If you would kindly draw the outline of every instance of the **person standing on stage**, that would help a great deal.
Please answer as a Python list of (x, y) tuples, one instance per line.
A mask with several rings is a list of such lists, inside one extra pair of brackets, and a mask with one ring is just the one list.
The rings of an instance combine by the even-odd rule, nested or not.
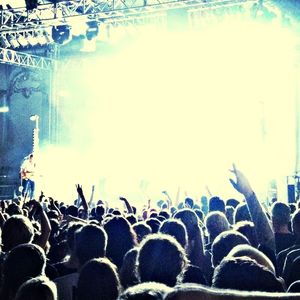
[(22, 188), (23, 186), (22, 192), (22, 196), (25, 197), (29, 197), (30, 200), (33, 199), (35, 190), (35, 183), (34, 179), (36, 164), (34, 160), (34, 155), (30, 154), (24, 161), (21, 166), (21, 170)]

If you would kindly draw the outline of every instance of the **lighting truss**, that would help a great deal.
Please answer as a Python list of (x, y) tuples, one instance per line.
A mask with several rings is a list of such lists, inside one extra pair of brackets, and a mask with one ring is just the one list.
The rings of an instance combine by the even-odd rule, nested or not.
[(27, 11), (26, 7), (22, 8), (7, 9), (0, 11), (0, 35), (5, 35), (10, 33), (23, 32), (28, 30), (35, 31), (39, 31), (43, 28), (48, 28), (53, 26), (70, 24), (74, 18), (85, 21), (89, 20), (93, 20), (113, 22), (117, 23), (129, 17), (134, 17), (147, 14), (154, 14), (160, 11), (164, 11), (169, 9), (190, 8), (204, 9), (221, 7), (225, 5), (240, 5), (257, 2), (257, 0), (211, 0), (207, 2), (203, 0), (102, 0), (75, 0), (71, 1), (62, 1), (55, 3), (50, 3), (40, 4), (37, 9)]
[(0, 64), (3, 63), (10, 64), (27, 67), (31, 68), (47, 70), (51, 70), (54, 66), (55, 60), (48, 58), (38, 56), (16, 51), (9, 49), (0, 48)]

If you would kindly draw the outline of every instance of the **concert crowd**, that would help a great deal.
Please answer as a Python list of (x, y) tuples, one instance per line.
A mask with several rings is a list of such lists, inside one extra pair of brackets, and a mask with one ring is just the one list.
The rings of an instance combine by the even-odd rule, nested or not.
[(274, 199), (270, 205), (265, 205), (258, 199), (247, 178), (240, 170), (233, 166), (231, 183), (233, 188), (243, 196), (243, 202), (232, 198), (225, 200), (217, 196), (203, 197), (198, 200), (186, 197), (177, 203), (169, 197), (157, 203), (148, 200), (143, 209), (139, 211), (131, 204), (130, 200), (120, 196), (124, 209), (111, 208), (106, 201), (94, 199), (92, 190), (92, 198), (88, 200), (81, 185), (76, 185), (78, 197), (71, 206), (42, 193), (32, 200), (26, 194), (15, 199), (0, 201), (0, 300), (95, 300), (222, 299), (227, 295), (231, 299), (246, 299), (250, 298), (269, 299), (293, 298), (294, 293), (300, 292), (300, 203), (287, 204), (286, 199)]

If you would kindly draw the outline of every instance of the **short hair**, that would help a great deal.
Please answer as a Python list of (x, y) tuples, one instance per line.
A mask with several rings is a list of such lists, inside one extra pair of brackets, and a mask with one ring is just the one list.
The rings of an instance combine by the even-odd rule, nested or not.
[(234, 247), (240, 244), (249, 244), (248, 240), (245, 236), (240, 233), (233, 230), (229, 230), (229, 231), (222, 232), (221, 234), (217, 236), (212, 245), (212, 262), (214, 267), (215, 267), (220, 264), (220, 263), (224, 257), (226, 257), (233, 247)]
[(122, 293), (119, 297), (118, 300), (163, 300), (166, 294), (170, 293), (173, 289), (166, 285), (161, 283), (153, 282), (145, 282), (147, 283), (142, 283), (129, 288)]
[(10, 203), (12, 204), (9, 204), (6, 210), (6, 214), (7, 212), (10, 216), (17, 215), (23, 215), (22, 209), (15, 203)]
[(180, 220), (174, 219), (170, 219), (166, 220), (160, 225), (159, 232), (173, 236), (180, 244), (184, 249), (187, 245), (188, 240), (187, 233), (185, 226)]
[(71, 216), (78, 217), (78, 208), (74, 205), (69, 205), (71, 206), (67, 207), (66, 212), (66, 214)]
[(157, 233), (161, 223), (157, 218), (150, 217), (152, 218), (150, 218), (146, 220), (146, 224), (150, 226), (152, 231), (152, 233)]
[(132, 227), (135, 232), (137, 236), (137, 241), (140, 243), (145, 236), (152, 233), (152, 230), (150, 226), (145, 222), (139, 222), (135, 224)]
[(292, 216), (292, 229), (293, 233), (297, 236), (300, 236), (300, 210), (296, 210)]
[(182, 274), (188, 262), (185, 251), (182, 247), (176, 240), (176, 239), (168, 235), (162, 234), (151, 234), (142, 241), (138, 255), (138, 272), (141, 282), (153, 281), (163, 283), (169, 286), (173, 286), (176, 284), (178, 275)]
[(230, 289), (248, 291), (278, 292), (284, 292), (283, 286), (280, 281), (276, 278), (275, 274), (266, 268), (260, 265), (254, 260), (248, 257), (226, 257), (216, 268), (214, 272), (212, 284), (213, 287), (225, 289)]
[(287, 225), (290, 221), (291, 216), (290, 215), (290, 209), (288, 205), (282, 202), (276, 202), (272, 205), (271, 210), (271, 214), (273, 223), (275, 223), (279, 225)]
[(138, 221), (136, 216), (133, 214), (129, 214), (128, 216), (127, 214), (126, 220), (127, 218), (127, 222), (128, 220), (131, 225), (132, 225), (136, 223), (138, 222), (136, 221)]
[(236, 208), (239, 204), (240, 202), (237, 200), (233, 198), (231, 198), (226, 201), (226, 206), (233, 206), (231, 207)]
[(116, 266), (106, 258), (100, 258), (96, 259), (93, 259), (84, 264), (80, 271), (77, 287), (77, 300), (83, 300), (87, 299), (92, 300), (110, 300), (117, 299), (120, 291), (120, 283), (118, 275)]
[(106, 253), (107, 241), (107, 235), (105, 231), (100, 226), (92, 224), (84, 226), (77, 231), (75, 235), (75, 251), (80, 264), (81, 266), (90, 259), (104, 257)]
[(242, 221), (252, 221), (252, 220), (247, 204), (243, 203), (241, 203), (236, 207), (234, 215), (234, 223), (236, 223)]
[(211, 242), (213, 242), (213, 241), (221, 232), (229, 230), (230, 226), (230, 225), (226, 217), (223, 212), (218, 211), (209, 212), (205, 219), (205, 225), (208, 231), (210, 238), (212, 239)]
[(104, 215), (105, 211), (105, 207), (102, 205), (97, 205), (97, 208), (96, 206), (95, 212), (98, 217), (102, 217)]
[(56, 300), (57, 298), (57, 289), (55, 283), (51, 281), (45, 276), (39, 276), (34, 278), (30, 279), (22, 284), (19, 289), (16, 296), (15, 300), (41, 300), (39, 299), (48, 300)]
[(171, 217), (170, 213), (165, 210), (163, 210), (159, 212), (159, 216), (161, 216), (165, 218), (165, 219), (169, 219)]
[(32, 242), (34, 235), (34, 229), (32, 224), (28, 218), (24, 216), (19, 215), (15, 215), (6, 220), (5, 222), (2, 229), (2, 235), (3, 251), (5, 252), (9, 251), (16, 246), (20, 244), (28, 243)]
[(257, 247), (258, 245), (257, 235), (256, 232), (255, 227), (253, 222), (247, 221), (240, 221), (233, 226), (233, 229), (239, 232), (245, 236), (249, 241), (252, 246)]
[(243, 257), (245, 256), (255, 260), (257, 263), (263, 266), (268, 269), (275, 274), (276, 273), (275, 268), (272, 262), (271, 261), (264, 253), (249, 245), (244, 244), (242, 245), (238, 245), (233, 248), (226, 257)]
[(215, 211), (219, 211), (225, 213), (225, 205), (224, 201), (219, 198), (220, 197), (215, 196), (211, 198), (210, 197), (209, 204), (209, 212)]
[(12, 249), (8, 254), (4, 261), (3, 268), (2, 299), (9, 299), (13, 298), (16, 293), (18, 289), (23, 283), (31, 278), (36, 277), (40, 275), (44, 275), (44, 273), (46, 262), (46, 257), (44, 252), (42, 248), (34, 244), (21, 244)]
[(183, 274), (181, 282), (184, 283), (194, 283), (198, 284), (207, 285), (207, 281), (202, 270), (197, 266), (191, 265), (189, 265)]

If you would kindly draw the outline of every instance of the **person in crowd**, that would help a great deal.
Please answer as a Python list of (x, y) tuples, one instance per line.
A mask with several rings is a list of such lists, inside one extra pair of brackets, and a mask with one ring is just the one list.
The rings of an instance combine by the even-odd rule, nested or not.
[(201, 228), (199, 225), (198, 218), (194, 211), (190, 209), (182, 209), (177, 212), (174, 216), (175, 219), (180, 219), (186, 227), (188, 238), (188, 245), (187, 250), (188, 257), (192, 265), (198, 266), (201, 270), (209, 272), (211, 268), (210, 261), (209, 262), (210, 257), (205, 253), (204, 248), (203, 233)]
[(121, 287), (119, 277), (116, 266), (112, 263), (106, 258), (96, 258), (90, 260), (83, 265), (80, 271), (77, 286), (76, 293), (76, 299), (79, 300), (116, 300), (119, 295), (121, 291)]
[(67, 237), (68, 255), (64, 261), (54, 264), (54, 266), (58, 273), (58, 277), (64, 276), (72, 273), (76, 272), (79, 266), (79, 264), (77, 256), (75, 250), (75, 235), (76, 231), (80, 229), (84, 224), (85, 223), (75, 222), (71, 222), (66, 230), (67, 232)]
[(34, 228), (31, 222), (27, 217), (20, 215), (14, 215), (9, 218), (4, 224), (2, 230), (2, 249), (4, 252), (8, 252), (12, 249), (18, 245), (32, 242), (34, 237)]
[(139, 247), (136, 247), (130, 250), (125, 254), (122, 266), (119, 271), (120, 280), (122, 285), (125, 289), (138, 283), (139, 283), (138, 277), (137, 274), (137, 256), (139, 251)]
[[(296, 210), (292, 217), (292, 231), (294, 235), (295, 239), (294, 245), (278, 253), (277, 257), (277, 261), (278, 273), (281, 275), (284, 267), (285, 271), (285, 277), (287, 277), (290, 272), (291, 266), (295, 258), (296, 259), (300, 254), (300, 210)], [(294, 253), (290, 255), (291, 251), (292, 252)], [(285, 259), (288, 257), (289, 255), (289, 259)]]
[(170, 287), (164, 284), (155, 282), (148, 282), (144, 283), (141, 283), (127, 289), (118, 297), (118, 300), (161, 300), (165, 299), (165, 295), (166, 295), (173, 291), (174, 290)]
[(16, 295), (15, 300), (42, 300), (40, 299), (47, 300), (57, 300), (57, 291), (55, 283), (51, 281), (45, 276), (39, 276), (32, 278), (23, 283), (18, 290)]
[(229, 253), (226, 257), (248, 257), (254, 260), (259, 264), (263, 266), (269, 270), (274, 274), (276, 275), (276, 272), (275, 267), (271, 261), (264, 253), (249, 245), (243, 244), (241, 245), (235, 246)]
[(153, 281), (165, 284), (171, 287), (176, 285), (179, 276), (183, 274), (188, 262), (185, 251), (174, 237), (164, 234), (152, 234), (144, 239), (141, 244), (137, 259), (138, 263), (138, 276), (141, 282), (149, 282)]
[(276, 278), (275, 274), (268, 269), (257, 263), (255, 260), (248, 257), (225, 257), (222, 261), (216, 268), (214, 272), (213, 281), (212, 286), (217, 288), (250, 291), (277, 292), (285, 292), (282, 283)]
[(137, 245), (137, 240), (136, 235), (130, 223), (124, 218), (120, 216), (115, 216), (107, 221), (104, 225), (104, 229), (107, 234), (108, 238), (107, 247), (107, 256), (118, 268), (121, 268), (125, 254), (131, 249)]
[(246, 237), (239, 233), (239, 232), (233, 230), (229, 230), (223, 232), (217, 236), (212, 245), (212, 263), (215, 268), (221, 263), (222, 259), (226, 257), (228, 254), (235, 246), (243, 244), (249, 245), (250, 244)]
[(75, 234), (75, 253), (77, 257), (79, 267), (76, 272), (60, 277), (56, 278), (55, 281), (57, 288), (59, 300), (72, 300), (73, 298), (74, 289), (76, 288), (79, 274), (78, 269), (84, 265), (88, 260), (95, 258), (100, 258), (105, 257), (106, 253), (107, 241), (107, 235), (103, 228), (99, 226), (92, 224), (87, 224), (80, 228)]
[(277, 253), (292, 246), (294, 244), (295, 240), (295, 239), (294, 235), (290, 232), (289, 228), (289, 224), (291, 217), (291, 212), (289, 207), (287, 204), (280, 202), (276, 202), (272, 205), (271, 210), (271, 214), (273, 229), (275, 234), (276, 252)]
[(235, 224), (242, 221), (252, 221), (250, 213), (248, 207), (246, 203), (240, 203), (236, 208), (234, 214), (234, 222)]
[(208, 250), (211, 250), (211, 246), (217, 236), (223, 232), (228, 230), (230, 229), (230, 225), (224, 213), (217, 211), (213, 211), (208, 214), (205, 219), (205, 226), (208, 232), (209, 238), (208, 244), (204, 247)]
[(132, 226), (132, 227), (136, 234), (138, 244), (139, 243), (143, 240), (143, 238), (146, 236), (152, 233), (152, 230), (150, 226), (143, 221), (141, 221), (136, 223)]
[(258, 247), (257, 235), (256, 234), (255, 227), (253, 223), (254, 222), (246, 221), (240, 221), (233, 226), (233, 229), (239, 232), (245, 236), (249, 240), (250, 244), (254, 247)]
[(174, 237), (180, 244), (184, 249), (186, 249), (188, 240), (187, 233), (185, 226), (180, 220), (176, 219), (167, 219), (169, 220), (165, 220), (160, 226), (159, 231), (161, 233), (167, 234)]
[(30, 279), (44, 274), (46, 263), (46, 257), (44, 252), (42, 248), (36, 245), (27, 243), (28, 244), (22, 244), (15, 247), (10, 251), (4, 261), (2, 273), (2, 281), (0, 295), (0, 299), (13, 300), (17, 292), (19, 287), (26, 281)]
[(223, 200), (216, 196), (212, 197), (209, 201), (209, 212), (217, 211), (221, 212), (225, 214), (225, 204)]

